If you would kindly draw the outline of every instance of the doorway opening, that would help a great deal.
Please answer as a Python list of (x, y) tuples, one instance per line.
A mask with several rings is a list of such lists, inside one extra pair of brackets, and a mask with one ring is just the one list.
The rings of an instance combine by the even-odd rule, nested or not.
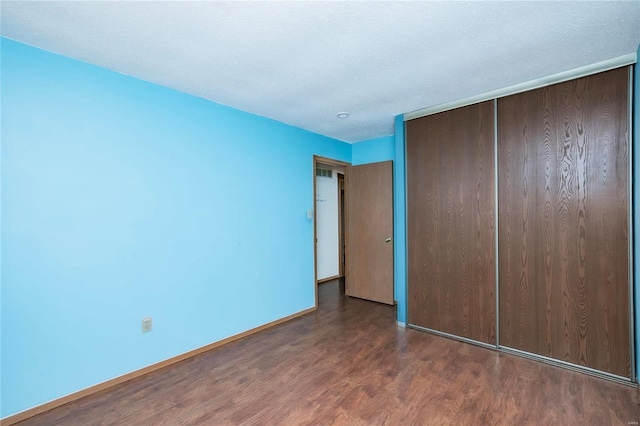
[(315, 305), (318, 306), (318, 286), (338, 280), (339, 284), (339, 290), (342, 295), (345, 291), (345, 273), (346, 245), (345, 236), (346, 232), (345, 209), (345, 177), (349, 163), (322, 157), (314, 156), (313, 160), (314, 182), (314, 231), (315, 285)]
[(339, 273), (340, 277), (339, 286), (341, 294), (345, 294), (345, 268), (346, 258), (345, 254), (346, 248), (345, 223), (346, 225), (345, 216), (345, 178), (344, 174), (338, 174), (338, 218), (339, 240)]

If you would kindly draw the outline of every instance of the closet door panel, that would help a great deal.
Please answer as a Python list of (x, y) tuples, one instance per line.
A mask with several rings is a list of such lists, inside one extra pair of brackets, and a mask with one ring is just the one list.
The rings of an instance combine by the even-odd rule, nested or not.
[(498, 118), (500, 333), (501, 345), (626, 377), (630, 377), (629, 326), (629, 248), (628, 69), (623, 68), (507, 97), (498, 100)]
[(494, 126), (493, 103), (489, 101), (407, 122), (407, 167), (409, 298), (408, 305), (409, 323), (415, 325), (495, 345), (495, 239)]

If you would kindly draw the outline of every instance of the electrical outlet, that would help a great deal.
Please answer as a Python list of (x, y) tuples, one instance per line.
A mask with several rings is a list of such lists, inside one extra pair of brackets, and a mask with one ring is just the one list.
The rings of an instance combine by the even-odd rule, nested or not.
[(152, 330), (152, 318), (150, 317), (146, 317), (142, 319), (142, 331), (143, 333), (148, 332)]

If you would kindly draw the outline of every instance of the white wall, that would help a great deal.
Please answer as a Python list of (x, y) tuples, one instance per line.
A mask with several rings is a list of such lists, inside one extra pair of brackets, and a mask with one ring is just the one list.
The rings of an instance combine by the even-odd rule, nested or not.
[[(338, 184), (337, 173), (335, 169), (331, 178), (316, 176), (316, 208), (317, 252), (317, 279), (320, 280), (338, 275), (339, 273), (339, 242), (338, 219)], [(328, 169), (331, 167), (323, 166), (319, 167)]]

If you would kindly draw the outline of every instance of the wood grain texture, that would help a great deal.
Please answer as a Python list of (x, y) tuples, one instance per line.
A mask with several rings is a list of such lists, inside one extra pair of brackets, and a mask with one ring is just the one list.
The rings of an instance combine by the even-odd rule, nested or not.
[(341, 296), (336, 281), (319, 286), (320, 307), (316, 312), (199, 355), (167, 368), (119, 385), (22, 422), (19, 426), (60, 425), (70, 426), (191, 425), (519, 425), (524, 424), (595, 425), (627, 425), (640, 420), (637, 389), (544, 364), (409, 329), (398, 328), (395, 324), (395, 309), (390, 306)]
[(345, 179), (346, 192), (346, 213), (347, 217), (346, 236), (346, 294), (352, 296), (388, 304), (394, 304), (393, 275), (394, 268), (393, 261), (393, 170), (391, 161), (348, 167)]
[(496, 344), (495, 267), (495, 195), (494, 124), (493, 103), (490, 101), (413, 120), (406, 123), (407, 141), (408, 259), (408, 305), (409, 323), (490, 344)]
[(623, 68), (500, 99), (498, 103), (499, 179), (500, 339), (502, 345), (561, 360), (626, 377), (630, 377), (628, 268), (629, 256), (628, 89), (628, 68)]

